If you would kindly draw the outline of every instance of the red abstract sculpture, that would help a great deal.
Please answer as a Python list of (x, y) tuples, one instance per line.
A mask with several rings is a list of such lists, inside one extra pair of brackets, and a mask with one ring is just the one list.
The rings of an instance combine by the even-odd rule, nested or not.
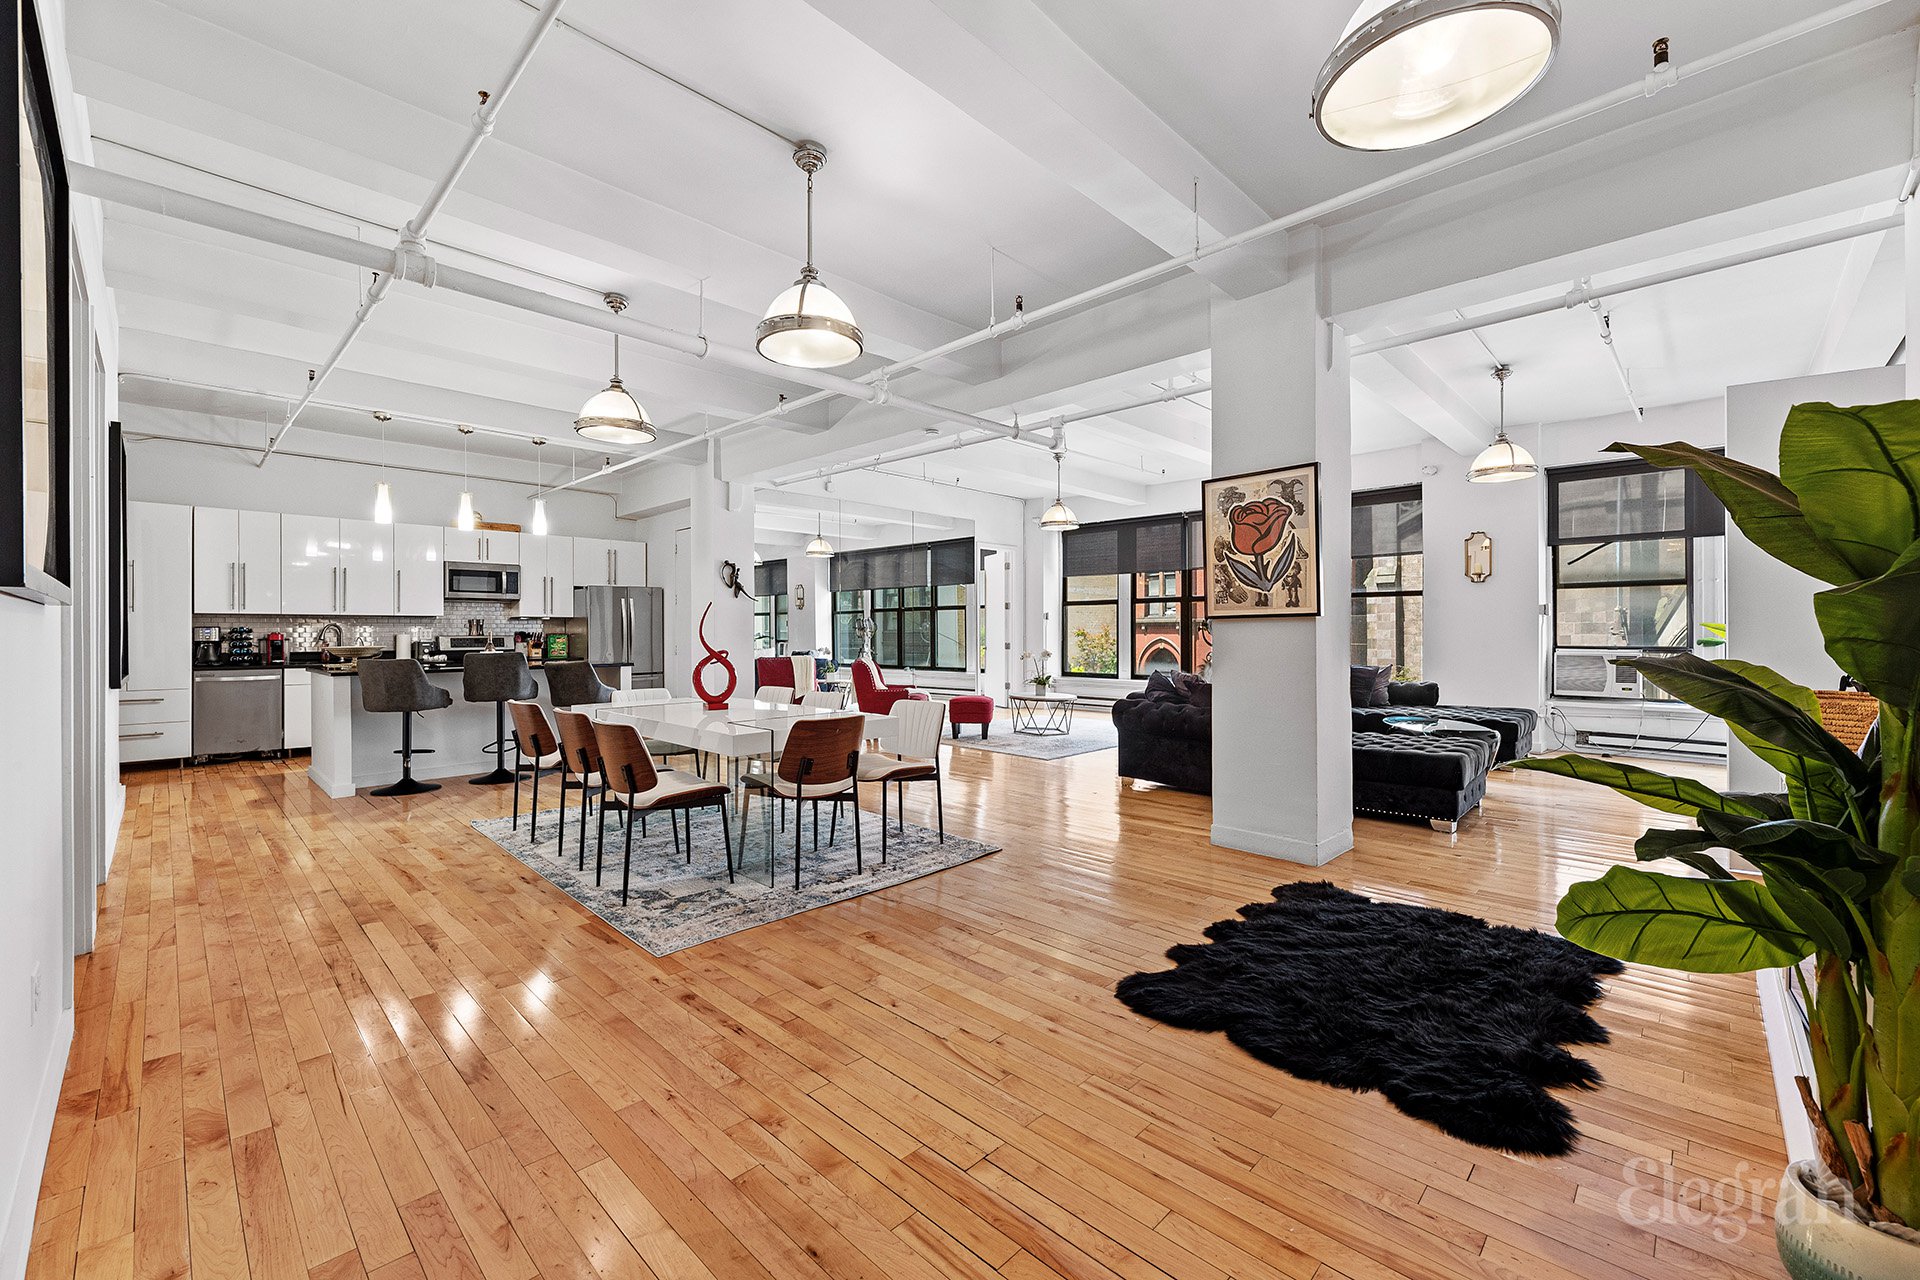
[[(727, 651), (715, 650), (707, 640), (704, 633), (704, 624), (712, 606), (711, 602), (703, 612), (697, 631), (699, 640), (708, 653), (695, 667), (692, 678), (696, 691), (708, 710), (718, 711), (726, 709), (737, 685), (737, 673), (729, 660)], [(702, 675), (708, 667), (716, 664), (725, 671), (726, 681), (724, 688), (717, 694), (708, 692)]]

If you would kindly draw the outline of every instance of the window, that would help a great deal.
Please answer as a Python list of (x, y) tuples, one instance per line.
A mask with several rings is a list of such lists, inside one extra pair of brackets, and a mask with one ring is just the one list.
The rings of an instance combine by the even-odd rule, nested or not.
[(1644, 648), (1690, 649), (1693, 642), (1695, 540), (1724, 535), (1724, 510), (1703, 485), (1682, 470), (1663, 470), (1637, 461), (1557, 469), (1549, 472), (1549, 534), (1552, 557), (1555, 645), (1559, 648), (1639, 649)]
[(1157, 672), (1198, 671), (1210, 656), (1210, 640), (1202, 626), (1205, 616), (1205, 571), (1197, 568), (1201, 525), (1198, 515), (1175, 515), (1084, 526), (1063, 536), (1062, 630), (1058, 670), (1062, 675), (1103, 678), (1144, 677)]
[(836, 661), (849, 663), (870, 648), (873, 659), (881, 667), (954, 672), (968, 671), (968, 614), (973, 578), (974, 540), (956, 539), (945, 542), (840, 553), (834, 561), (833, 626)]
[(1420, 679), (1423, 664), (1424, 574), (1422, 492), (1418, 486), (1355, 493), (1352, 506), (1351, 661), (1354, 665), (1387, 666), (1401, 679)]
[(755, 653), (765, 655), (786, 654), (789, 641), (787, 563), (782, 560), (758, 564), (754, 568), (755, 590)]

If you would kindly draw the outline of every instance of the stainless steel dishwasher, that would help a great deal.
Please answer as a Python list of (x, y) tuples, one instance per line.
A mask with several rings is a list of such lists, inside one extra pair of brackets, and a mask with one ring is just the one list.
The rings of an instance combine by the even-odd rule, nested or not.
[(196, 757), (253, 752), (278, 752), (284, 749), (283, 675), (279, 669), (241, 668), (229, 670), (201, 670), (194, 673), (192, 750)]

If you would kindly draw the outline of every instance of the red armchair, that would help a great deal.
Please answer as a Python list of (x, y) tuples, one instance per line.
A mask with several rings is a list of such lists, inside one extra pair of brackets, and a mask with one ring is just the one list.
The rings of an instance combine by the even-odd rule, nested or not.
[(929, 696), (921, 691), (902, 686), (890, 686), (885, 683), (878, 668), (871, 660), (863, 658), (855, 661), (852, 667), (852, 682), (859, 710), (867, 714), (889, 714), (897, 702), (903, 700), (924, 700)]
[(784, 686), (791, 687), (793, 683), (793, 667), (790, 659), (783, 657), (755, 657), (755, 690), (768, 686)]

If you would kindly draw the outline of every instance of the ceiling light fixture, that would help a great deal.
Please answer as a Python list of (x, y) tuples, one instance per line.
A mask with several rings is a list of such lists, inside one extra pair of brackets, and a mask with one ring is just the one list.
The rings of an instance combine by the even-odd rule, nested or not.
[(807, 544), (804, 550), (804, 555), (809, 558), (831, 558), (836, 554), (833, 545), (824, 537), (823, 520), (823, 512), (817, 512), (816, 537)]
[(1079, 528), (1080, 523), (1069, 507), (1064, 503), (1062, 485), (1062, 469), (1064, 454), (1064, 433), (1056, 430), (1053, 456), (1056, 466), (1056, 496), (1054, 502), (1043, 514), (1039, 523), (1041, 529), (1065, 532)]
[[(621, 444), (645, 444), (655, 440), (657, 434), (644, 409), (625, 388), (619, 374), (620, 338), (614, 333), (614, 371), (609, 385), (586, 402), (574, 422), (575, 430), (584, 437), (601, 442)], [(626, 296), (611, 292), (604, 295), (605, 304), (617, 315), (627, 307)]]
[(806, 174), (806, 259), (797, 281), (774, 300), (756, 330), (756, 349), (768, 360), (792, 367), (821, 369), (841, 366), (861, 356), (864, 349), (863, 336), (848, 306), (832, 291), (819, 283), (813, 260), (812, 206), (815, 174), (823, 167), (827, 155), (820, 144), (802, 141), (793, 152), (794, 163)]
[(381, 425), (381, 478), (377, 483), (372, 517), (375, 523), (391, 525), (394, 521), (390, 484), (387, 480), (387, 426), (393, 415), (384, 411), (374, 411), (373, 416)]
[(1460, 133), (1518, 101), (1544, 76), (1557, 51), (1561, 25), (1560, 0), (1363, 0), (1316, 80), (1311, 114), (1323, 135), (1338, 145), (1358, 150), (1389, 151), (1427, 144)]
[(468, 469), (468, 439), (473, 433), (473, 428), (462, 424), (458, 429), (462, 435), (463, 463), (463, 489), (460, 496), (454, 527), (463, 531), (473, 531), (477, 524), (470, 484)]
[[(549, 530), (548, 515), (544, 496), (537, 491), (534, 500), (531, 524), (531, 532), (533, 536), (547, 537)], [(536, 488), (544, 481), (543, 452), (545, 442), (545, 438), (535, 438), (536, 454)]]
[(1494, 366), (1493, 375), (1498, 380), (1500, 391), (1499, 430), (1495, 441), (1478, 455), (1468, 473), (1469, 481), (1477, 483), (1502, 483), (1530, 478), (1538, 474), (1539, 468), (1531, 454), (1508, 438), (1505, 425), (1505, 388), (1512, 371), (1510, 365), (1501, 364)]

